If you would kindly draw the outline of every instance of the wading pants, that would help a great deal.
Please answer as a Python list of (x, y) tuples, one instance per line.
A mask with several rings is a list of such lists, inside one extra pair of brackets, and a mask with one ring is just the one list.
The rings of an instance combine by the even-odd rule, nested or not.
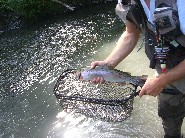
[(181, 94), (175, 95), (165, 94), (161, 93), (158, 97), (158, 114), (162, 119), (162, 123), (164, 130), (165, 134), (164, 138), (180, 138), (181, 136), (181, 128), (183, 121), (184, 116), (185, 118), (185, 94), (179, 93)]

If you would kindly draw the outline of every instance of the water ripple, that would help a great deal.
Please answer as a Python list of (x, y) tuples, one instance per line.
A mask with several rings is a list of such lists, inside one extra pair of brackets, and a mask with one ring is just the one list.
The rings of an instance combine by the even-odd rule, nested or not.
[(9, 137), (18, 137), (23, 136), (28, 137), (39, 136), (37, 135), (43, 136), (43, 131), (46, 126), (50, 126), (48, 122), (49, 118), (48, 114), (55, 112), (60, 108), (58, 104), (56, 104), (52, 91), (55, 81), (61, 72), (67, 68), (79, 68), (85, 65), (89, 64), (97, 50), (106, 40), (106, 42), (118, 36), (119, 30), (114, 24), (119, 23), (112, 11), (107, 10), (103, 14), (96, 10), (96, 13), (89, 14), (82, 14), (76, 18), (75, 16), (60, 20), (37, 27), (24, 30), (20, 30), (4, 33), (0, 40), (0, 71), (0, 100), (1, 104), (0, 115), (0, 136)]

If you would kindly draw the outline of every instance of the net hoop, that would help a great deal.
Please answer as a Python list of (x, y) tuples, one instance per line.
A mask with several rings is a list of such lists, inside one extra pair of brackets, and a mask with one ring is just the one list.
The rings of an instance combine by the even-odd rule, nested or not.
[(118, 122), (123, 121), (128, 118), (131, 114), (133, 109), (133, 100), (136, 95), (138, 95), (138, 92), (136, 92), (137, 87), (131, 84), (121, 85), (117, 83), (106, 82), (105, 84), (94, 84), (90, 82), (84, 82), (77, 79), (74, 74), (78, 71), (75, 69), (67, 69), (60, 75), (54, 87), (54, 91), (53, 91), (60, 105), (64, 111), (68, 113), (72, 112), (75, 113), (79, 113), (92, 118), (99, 119), (105, 121)]

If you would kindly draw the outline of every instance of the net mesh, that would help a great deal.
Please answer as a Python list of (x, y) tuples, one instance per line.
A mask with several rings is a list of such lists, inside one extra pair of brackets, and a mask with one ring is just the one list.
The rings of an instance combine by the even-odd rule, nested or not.
[(94, 84), (90, 82), (86, 82), (76, 79), (75, 74), (74, 76), (74, 71), (70, 70), (61, 75), (58, 80), (56, 84), (54, 89), (54, 93), (57, 98), (62, 109), (66, 111), (67, 113), (71, 112), (78, 113), (85, 115), (92, 118), (100, 119), (104, 121), (118, 122), (123, 121), (128, 118), (131, 114), (133, 109), (133, 100), (136, 95), (136, 87), (130, 84), (122, 84), (107, 82), (103, 84)]

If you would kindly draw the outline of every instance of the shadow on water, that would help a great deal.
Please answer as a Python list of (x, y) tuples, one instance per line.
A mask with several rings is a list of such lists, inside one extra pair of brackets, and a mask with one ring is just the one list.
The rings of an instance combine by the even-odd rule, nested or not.
[[(33, 137), (40, 138), (44, 137), (63, 138), (98, 138), (96, 137), (109, 138), (136, 137), (160, 137), (163, 132), (160, 123), (160, 121), (156, 114), (156, 99), (145, 97), (142, 101), (138, 98), (135, 99), (135, 109), (131, 118), (122, 123), (113, 123), (103, 122), (77, 115), (66, 114), (62, 111), (53, 94), (52, 91), (57, 78), (64, 69), (71, 68), (79, 68), (89, 65), (91, 61), (104, 58), (109, 54), (123, 30), (123, 26), (114, 13), (115, 4), (108, 4), (106, 5), (99, 5), (92, 9), (86, 9), (80, 12), (71, 13), (71, 14), (64, 17), (36, 25), (30, 28), (3, 33), (0, 37), (0, 95), (0, 137), (5, 138), (9, 137), (11, 138), (24, 137), (29, 138)], [(142, 48), (141, 53), (133, 53), (134, 58), (128, 57), (118, 68), (137, 74), (142, 74), (149, 71), (145, 69), (147, 62), (142, 63), (144, 52)], [(133, 68), (133, 63), (142, 64)], [(155, 129), (152, 128), (155, 124)]]

